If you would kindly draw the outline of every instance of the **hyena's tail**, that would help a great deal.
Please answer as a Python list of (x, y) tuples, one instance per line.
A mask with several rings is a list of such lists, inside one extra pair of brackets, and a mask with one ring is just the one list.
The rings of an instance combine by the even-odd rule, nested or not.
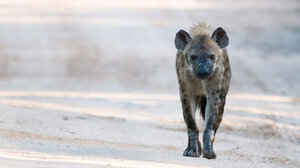
[(201, 103), (201, 107), (200, 111), (203, 118), (204, 120), (205, 118), (205, 109), (207, 104), (207, 100), (206, 96), (203, 96), (200, 103)]
[(201, 109), (200, 110), (201, 115), (205, 121), (205, 109), (207, 104), (207, 100), (206, 96), (198, 96), (196, 97), (195, 98), (196, 101), (197, 105), (196, 103), (197, 108)]

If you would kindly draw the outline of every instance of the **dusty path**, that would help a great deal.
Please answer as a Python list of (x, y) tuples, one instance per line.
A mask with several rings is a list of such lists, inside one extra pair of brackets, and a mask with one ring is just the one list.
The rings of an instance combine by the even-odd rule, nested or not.
[(300, 132), (299, 125), (299, 111), (300, 101), (289, 97), (234, 94), (229, 95), (225, 118), (216, 139), (215, 146), (218, 157), (214, 162), (201, 158), (188, 158), (182, 157), (182, 152), (185, 147), (187, 139), (183, 122), (181, 116), (180, 105), (176, 94), (157, 95), (153, 94), (99, 93), (78, 92), (14, 91), (0, 92), (1, 115), (0, 144), (1, 145), (0, 156), (1, 166), (18, 167), (22, 165), (29, 167), (63, 167), (70, 164), (75, 167), (94, 166), (121, 167), (169, 167), (199, 166), (204, 167), (217, 167), (221, 165), (225, 167), (298, 167)]
[[(250, 168), (254, 167), (287, 168), (300, 168), (300, 66), (300, 42), (299, 1), (268, 0), (238, 1), (233, 0), (211, 1), (188, 0), (183, 2), (178, 0), (146, 0), (142, 3), (138, 0), (112, 0), (108, 1), (84, 0), (46, 0), (42, 1), (34, 0), (1, 0), (0, 5), (0, 167), (10, 168), (19, 167), (52, 167), (174, 167), (230, 168), (235, 167)], [(188, 29), (192, 23), (203, 21), (226, 29), (230, 36), (229, 54), (233, 72), (233, 78), (223, 120), (215, 141), (215, 149), (218, 156), (216, 160), (183, 157), (182, 153), (186, 146), (187, 138), (178, 97), (176, 77), (174, 67), (175, 61), (174, 34), (180, 29)], [(203, 121), (198, 116), (201, 131)]]

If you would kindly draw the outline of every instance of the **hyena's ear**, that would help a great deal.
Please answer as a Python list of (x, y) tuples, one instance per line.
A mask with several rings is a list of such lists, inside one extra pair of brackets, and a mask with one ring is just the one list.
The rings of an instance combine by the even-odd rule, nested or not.
[(174, 43), (175, 42), (176, 49), (183, 51), (188, 43), (190, 42), (191, 38), (191, 37), (186, 31), (182, 30), (181, 30), (177, 32), (176, 35)]
[(216, 29), (213, 33), (211, 37), (219, 46), (221, 49), (227, 47), (229, 44), (229, 39), (227, 34), (223, 28), (220, 27)]

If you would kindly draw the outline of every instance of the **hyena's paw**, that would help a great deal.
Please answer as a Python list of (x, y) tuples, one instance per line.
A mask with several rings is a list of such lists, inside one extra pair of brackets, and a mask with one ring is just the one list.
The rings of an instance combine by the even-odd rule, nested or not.
[(214, 151), (212, 150), (203, 150), (203, 157), (209, 159), (215, 159), (216, 157), (216, 155)]
[(183, 153), (183, 156), (194, 157), (200, 157), (202, 151), (201, 150), (201, 145), (199, 141), (197, 145), (197, 143), (191, 144), (187, 147)]

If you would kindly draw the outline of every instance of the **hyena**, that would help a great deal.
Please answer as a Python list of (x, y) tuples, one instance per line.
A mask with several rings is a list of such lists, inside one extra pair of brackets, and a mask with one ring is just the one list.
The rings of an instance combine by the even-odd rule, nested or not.
[[(215, 159), (216, 155), (213, 149), (213, 144), (217, 130), (222, 120), (226, 96), (229, 88), (231, 73), (229, 61), (225, 47), (227, 47), (229, 43), (229, 39), (227, 34), (224, 29), (220, 27), (213, 31), (210, 27), (204, 24), (198, 24), (191, 28), (190, 34), (183, 30), (178, 31), (175, 38), (175, 45), (177, 50), (176, 64), (176, 68), (184, 120), (187, 126), (188, 144), (183, 154), (184, 156), (195, 157), (200, 157), (202, 152), (204, 158), (211, 159)], [(198, 138), (199, 137), (199, 133), (195, 118), (195, 113), (197, 109), (200, 109), (201, 114), (205, 122), (205, 127), (203, 135), (203, 152), (202, 151), (201, 144)]]

